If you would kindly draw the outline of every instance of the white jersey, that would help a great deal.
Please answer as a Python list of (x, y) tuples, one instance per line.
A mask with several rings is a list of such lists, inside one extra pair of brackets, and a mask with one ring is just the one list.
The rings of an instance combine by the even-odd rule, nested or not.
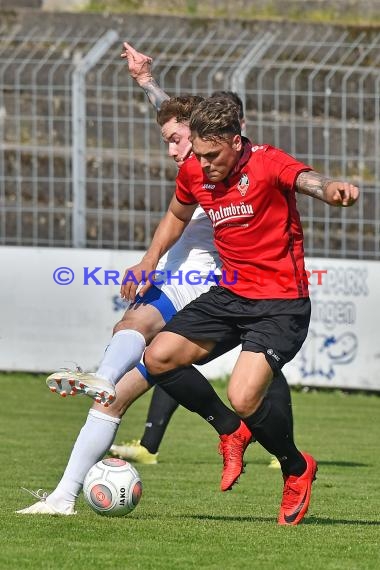
[(181, 309), (192, 300), (208, 290), (215, 282), (212, 275), (220, 275), (220, 261), (215, 246), (211, 222), (202, 208), (198, 205), (189, 223), (181, 237), (160, 260), (156, 270), (163, 282), (154, 284), (163, 291), (172, 302), (177, 310)]
[(202, 208), (198, 205), (189, 223), (181, 237), (160, 260), (156, 270), (172, 273), (196, 271), (202, 276), (206, 276), (212, 271), (219, 272), (220, 263), (213, 237), (213, 229), (210, 220)]

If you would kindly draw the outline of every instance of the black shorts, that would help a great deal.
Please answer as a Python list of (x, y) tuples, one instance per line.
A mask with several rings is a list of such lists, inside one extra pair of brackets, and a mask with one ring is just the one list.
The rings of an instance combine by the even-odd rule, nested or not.
[[(307, 335), (310, 319), (310, 298), (290, 299), (265, 299), (255, 300), (242, 297), (221, 286), (215, 286), (190, 303), (176, 314), (166, 325), (163, 330), (175, 333), (194, 340), (212, 340), (218, 344), (209, 356), (215, 357), (230, 349), (242, 343), (242, 350), (263, 353), (274, 372), (278, 371), (283, 365), (292, 360), (300, 349)], [(203, 362), (211, 360), (207, 358)]]

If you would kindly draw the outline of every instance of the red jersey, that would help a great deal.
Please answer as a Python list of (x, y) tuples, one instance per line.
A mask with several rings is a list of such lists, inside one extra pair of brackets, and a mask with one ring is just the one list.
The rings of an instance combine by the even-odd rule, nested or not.
[(241, 296), (253, 299), (301, 298), (309, 296), (304, 264), (303, 234), (298, 211), (296, 207), (295, 182), (299, 173), (312, 169), (279, 149), (266, 145), (253, 145), (245, 138), (241, 158), (227, 179), (216, 183), (209, 180), (195, 157), (190, 157), (180, 168), (176, 183), (176, 198), (185, 205), (199, 203), (208, 215), (213, 225), (215, 243), (222, 262), (222, 278), (220, 284)]

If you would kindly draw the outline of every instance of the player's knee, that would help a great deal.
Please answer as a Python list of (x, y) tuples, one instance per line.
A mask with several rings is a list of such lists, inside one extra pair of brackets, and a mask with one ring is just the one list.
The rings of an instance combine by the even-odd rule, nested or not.
[(144, 323), (139, 323), (131, 319), (126, 319), (124, 318), (117, 323), (116, 323), (113, 329), (113, 334), (115, 334), (123, 330), (134, 330), (138, 332), (139, 332), (145, 336), (145, 330)]
[(114, 325), (113, 330), (113, 335), (114, 335), (118, 332), (125, 329), (129, 328), (123, 320), (121, 320)]
[(116, 323), (113, 329), (113, 335), (120, 331), (127, 330), (133, 330), (138, 332), (143, 335), (147, 342), (150, 342), (155, 335), (160, 329), (162, 325), (158, 326), (152, 321), (145, 318), (138, 318), (137, 319), (135, 315), (131, 316), (128, 312), (120, 321)]
[(242, 392), (232, 391), (228, 390), (228, 398), (231, 404), (231, 405), (238, 415), (245, 417), (249, 416), (257, 410), (262, 400), (262, 396), (259, 394), (251, 394), (246, 392)]
[(165, 352), (159, 344), (151, 344), (146, 350), (144, 356), (144, 363), (149, 374), (155, 375), (164, 373), (174, 367), (171, 359), (169, 355), (165, 353)]
[(123, 406), (123, 402), (119, 399), (116, 398), (109, 407), (105, 408), (103, 405), (93, 402), (92, 409), (96, 410), (104, 414), (117, 419), (121, 419), (125, 411), (125, 406)]
[(117, 397), (116, 400), (106, 409), (109, 409), (109, 415), (113, 416), (113, 417), (121, 419), (125, 413), (129, 406), (129, 403), (125, 402), (120, 399), (118, 401)]

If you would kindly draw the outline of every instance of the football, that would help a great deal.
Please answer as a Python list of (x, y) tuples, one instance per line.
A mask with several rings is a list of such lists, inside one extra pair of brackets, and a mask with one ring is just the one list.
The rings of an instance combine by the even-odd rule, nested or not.
[(85, 478), (83, 486), (84, 498), (91, 508), (98, 514), (113, 517), (118, 517), (126, 515), (132, 511), (136, 507), (140, 500), (142, 493), (142, 483), (138, 471), (129, 463), (123, 460), (115, 458), (105, 458), (93, 466), (88, 472)]

